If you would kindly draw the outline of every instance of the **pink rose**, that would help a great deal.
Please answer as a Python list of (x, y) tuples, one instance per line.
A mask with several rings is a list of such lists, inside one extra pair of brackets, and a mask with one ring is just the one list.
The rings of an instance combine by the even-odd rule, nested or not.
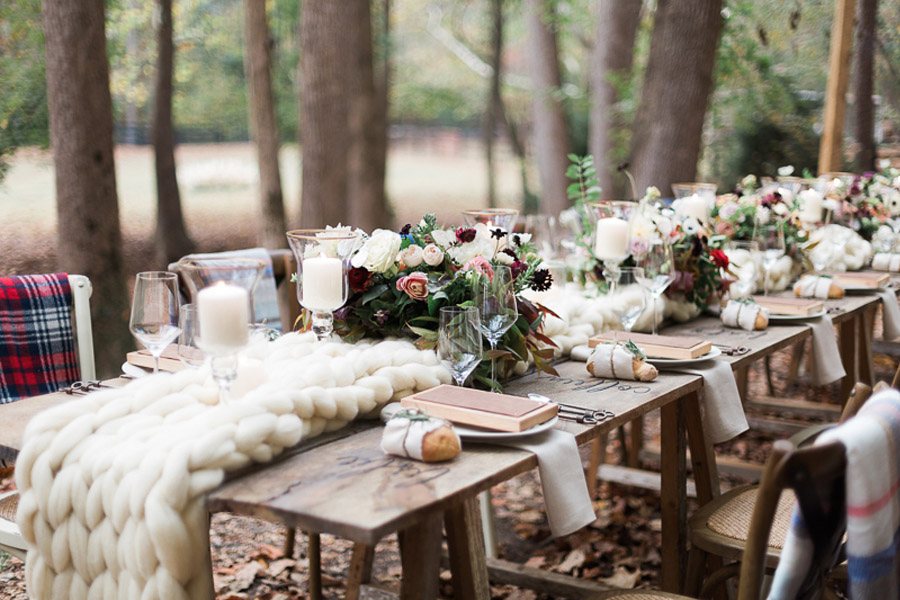
[(461, 271), (467, 271), (471, 270), (486, 276), (490, 280), (492, 280), (494, 273), (493, 269), (489, 261), (482, 256), (476, 256), (464, 264)]
[(416, 300), (424, 300), (428, 295), (428, 291), (427, 287), (428, 279), (426, 274), (422, 272), (413, 272), (408, 275), (399, 278), (396, 282), (396, 290), (405, 292), (410, 298)]
[(734, 226), (730, 223), (721, 221), (717, 223), (715, 228), (717, 234), (724, 235), (727, 237), (730, 237), (734, 235)]

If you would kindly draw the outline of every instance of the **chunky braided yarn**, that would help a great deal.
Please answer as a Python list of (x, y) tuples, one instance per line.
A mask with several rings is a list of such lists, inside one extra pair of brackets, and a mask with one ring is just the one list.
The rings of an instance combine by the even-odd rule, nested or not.
[(421, 351), (407, 341), (388, 341), (355, 344), (315, 343), (312, 334), (289, 334), (271, 343), (249, 348), (236, 389), (243, 396), (223, 405), (217, 404), (217, 390), (206, 368), (145, 377), (122, 388), (94, 393), (40, 414), (29, 423), (15, 472), (21, 499), (16, 519), (28, 544), (26, 579), (31, 598), (110, 598), (173, 599), (208, 598), (213, 594), (208, 556), (208, 517), (203, 497), (223, 481), (224, 474), (253, 462), (264, 463), (305, 438), (342, 427), (359, 416), (371, 413), (392, 400), (451, 380), (433, 351)]

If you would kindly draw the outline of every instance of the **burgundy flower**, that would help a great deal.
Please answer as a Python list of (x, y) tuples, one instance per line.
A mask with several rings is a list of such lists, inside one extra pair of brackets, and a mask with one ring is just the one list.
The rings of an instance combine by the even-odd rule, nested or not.
[(460, 227), (456, 229), (456, 236), (457, 240), (461, 243), (467, 243), (471, 242), (475, 239), (476, 235), (476, 230), (473, 228)]
[(515, 260), (510, 266), (511, 272), (514, 279), (518, 278), (518, 276), (527, 270), (528, 266), (523, 262), (519, 260)]
[(384, 326), (390, 318), (390, 312), (384, 309), (379, 309), (374, 313), (373, 318), (380, 326)]
[(729, 258), (723, 250), (719, 249), (715, 249), (710, 251), (710, 256), (714, 264), (718, 267), (722, 269), (727, 269), (729, 265)]
[(347, 319), (351, 312), (352, 306), (346, 305), (333, 312), (334, 318), (339, 321), (343, 321)]
[(670, 290), (673, 292), (681, 292), (686, 294), (692, 291), (694, 284), (694, 277), (693, 273), (685, 271), (676, 271), (674, 280), (670, 286)]
[(363, 267), (352, 267), (348, 273), (348, 281), (351, 291), (355, 293), (365, 291), (372, 285), (372, 273)]

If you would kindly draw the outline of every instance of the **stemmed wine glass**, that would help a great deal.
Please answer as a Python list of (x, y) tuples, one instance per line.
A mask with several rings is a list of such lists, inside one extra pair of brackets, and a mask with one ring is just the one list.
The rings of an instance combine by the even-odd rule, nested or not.
[[(493, 354), (499, 341), (515, 322), (518, 316), (514, 285), (514, 280), (511, 269), (507, 266), (499, 265), (494, 268), (493, 277), (481, 277), (475, 287), (475, 305), (480, 311), (480, 325), (482, 333), (489, 343)], [(491, 380), (494, 381), (495, 373), (495, 359), (492, 354), (491, 361)]]
[(764, 295), (768, 295), (769, 289), (769, 277), (771, 270), (775, 265), (785, 254), (786, 249), (783, 229), (781, 225), (769, 225), (758, 227), (755, 240), (758, 244), (762, 259), (764, 274)]
[(438, 354), (443, 364), (450, 372), (457, 386), (463, 386), (467, 378), (482, 360), (483, 352), (481, 337), (481, 325), (478, 309), (474, 307), (454, 307), (441, 307), (439, 317)]
[(656, 240), (648, 246), (647, 250), (635, 257), (637, 266), (641, 268), (642, 272), (638, 277), (638, 281), (650, 294), (653, 305), (653, 313), (652, 334), (657, 334), (659, 311), (658, 305), (659, 300), (664, 292), (675, 279), (676, 273), (674, 257), (671, 245), (661, 240)]
[[(629, 334), (646, 307), (646, 297), (642, 282), (646, 275), (641, 267), (622, 267), (608, 275), (614, 279), (616, 293), (619, 305), (618, 317), (624, 331)], [(614, 331), (614, 341), (618, 342), (616, 333)]]
[(177, 338), (180, 332), (179, 325), (179, 295), (177, 277), (175, 273), (159, 271), (137, 273), (133, 298), (129, 328), (132, 333), (151, 354), (154, 360), (154, 373), (158, 373), (160, 357), (166, 347)]

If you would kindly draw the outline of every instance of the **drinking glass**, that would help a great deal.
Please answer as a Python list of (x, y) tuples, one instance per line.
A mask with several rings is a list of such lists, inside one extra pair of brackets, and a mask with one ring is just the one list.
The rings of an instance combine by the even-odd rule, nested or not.
[(166, 347), (177, 338), (180, 332), (179, 325), (179, 293), (176, 273), (159, 271), (137, 273), (129, 325), (130, 331), (151, 354), (154, 359), (154, 374), (159, 372), (159, 358)]
[(560, 228), (556, 217), (552, 215), (535, 214), (525, 216), (524, 228), (526, 233), (531, 234), (533, 243), (540, 249), (541, 257), (545, 260), (562, 258)]
[(185, 304), (180, 307), (179, 326), (180, 330), (180, 334), (178, 338), (178, 356), (183, 363), (190, 367), (197, 367), (202, 366), (205, 360), (204, 354), (200, 347), (199, 322), (198, 310), (195, 304)]
[[(646, 307), (646, 297), (645, 288), (641, 281), (645, 278), (644, 270), (639, 267), (621, 267), (611, 276), (615, 278), (615, 291), (618, 317), (624, 331), (629, 334)], [(616, 335), (614, 331), (614, 338), (617, 343)]]
[(466, 225), (473, 226), (479, 223), (485, 224), (490, 228), (500, 228), (507, 232), (512, 232), (515, 227), (519, 212), (518, 210), (509, 208), (484, 208), (480, 209), (469, 209), (462, 212)]
[[(482, 333), (488, 341), (493, 352), (500, 340), (515, 322), (518, 316), (514, 285), (514, 280), (511, 269), (507, 266), (495, 266), (493, 277), (483, 277), (475, 284), (475, 305), (480, 312), (480, 325)], [(492, 354), (491, 361), (491, 379), (494, 380), (495, 372), (495, 359)]]
[(466, 380), (482, 359), (483, 353), (481, 334), (481, 325), (478, 309), (474, 307), (445, 307), (440, 309), (439, 318), (438, 353), (442, 363), (450, 371), (456, 386), (463, 386)]
[(756, 290), (760, 259), (759, 245), (757, 241), (727, 241), (724, 250), (729, 260), (730, 270), (738, 277), (730, 285), (730, 293), (732, 298), (743, 298), (751, 296)]
[(652, 333), (656, 335), (658, 324), (658, 302), (664, 292), (675, 279), (676, 275), (674, 256), (671, 245), (661, 239), (650, 244), (645, 252), (635, 257), (635, 264), (643, 270), (638, 279), (639, 283), (649, 292), (653, 306), (653, 314)]
[(717, 185), (713, 183), (695, 182), (685, 182), (681, 183), (674, 183), (671, 185), (675, 199), (679, 199), (688, 197), (694, 195), (714, 200), (717, 192)]
[(631, 244), (631, 220), (638, 207), (637, 202), (605, 200), (589, 204), (590, 214), (593, 221), (595, 231), (594, 248), (594, 256), (603, 262), (605, 269), (614, 273), (622, 262), (628, 257)]
[(765, 276), (764, 281), (764, 295), (768, 295), (769, 287), (769, 275), (772, 269), (779, 260), (784, 255), (786, 250), (783, 227), (777, 224), (773, 225), (761, 226), (757, 229), (755, 240), (758, 244)]
[(297, 266), (297, 295), (299, 304), (312, 313), (312, 329), (319, 341), (327, 340), (333, 332), (333, 312), (345, 304), (349, 294), (348, 277), (351, 256), (358, 246), (359, 236), (348, 228), (314, 229), (294, 230), (286, 233), (291, 248), (295, 255)]

